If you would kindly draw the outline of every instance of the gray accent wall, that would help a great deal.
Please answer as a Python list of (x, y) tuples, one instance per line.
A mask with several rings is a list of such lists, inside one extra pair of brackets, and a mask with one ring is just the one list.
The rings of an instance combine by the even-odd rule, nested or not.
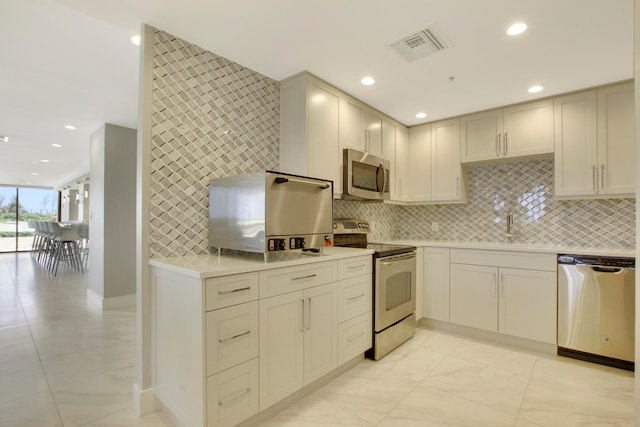
[(90, 161), (92, 198), (89, 223), (90, 248), (89, 257), (89, 290), (104, 300), (111, 298), (134, 295), (136, 291), (136, 230), (135, 226), (136, 204), (136, 130), (110, 124), (106, 124), (90, 135)]

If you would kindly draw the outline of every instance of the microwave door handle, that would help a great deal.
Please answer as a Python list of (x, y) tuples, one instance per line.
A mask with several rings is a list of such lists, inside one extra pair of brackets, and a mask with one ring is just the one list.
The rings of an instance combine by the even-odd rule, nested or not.
[(301, 179), (291, 178), (280, 177), (276, 177), (274, 182), (277, 184), (282, 184), (290, 182), (295, 183), (314, 186), (323, 189), (329, 188), (331, 186), (327, 183), (321, 183), (309, 181)]
[(388, 181), (388, 175), (383, 163), (381, 162), (380, 161), (379, 170), (380, 168), (383, 172), (383, 178), (384, 176), (382, 191), (381, 189), (380, 193), (381, 198), (384, 194), (386, 190)]

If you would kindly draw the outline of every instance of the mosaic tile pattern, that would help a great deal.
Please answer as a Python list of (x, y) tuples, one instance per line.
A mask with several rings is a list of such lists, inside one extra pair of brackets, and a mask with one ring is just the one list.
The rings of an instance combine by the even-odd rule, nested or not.
[[(483, 166), (469, 168), (469, 203), (465, 205), (398, 206), (396, 237), (403, 239), (421, 239), (443, 241), (505, 242), (506, 238), (506, 220), (508, 211), (512, 210), (514, 217), (513, 242), (531, 244), (575, 245), (590, 247), (635, 248), (635, 199), (564, 201), (553, 200), (553, 160), (542, 160), (528, 162)], [(438, 222), (439, 230), (435, 232), (431, 231), (431, 222)]]
[(334, 218), (341, 218), (364, 219), (370, 223), (370, 232), (368, 236), (368, 241), (372, 242), (390, 240), (397, 238), (398, 234), (398, 219), (397, 215), (398, 207), (394, 205), (375, 203), (365, 203), (357, 201), (341, 200), (334, 200)]
[(205, 254), (208, 250), (208, 181), (215, 178), (277, 168), (278, 162), (279, 112), (279, 83), (247, 68), (160, 31), (155, 31), (151, 166), (150, 257), (164, 257)]

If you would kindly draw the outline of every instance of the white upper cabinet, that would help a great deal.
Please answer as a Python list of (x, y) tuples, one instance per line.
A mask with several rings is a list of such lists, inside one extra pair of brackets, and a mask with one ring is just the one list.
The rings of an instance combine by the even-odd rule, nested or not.
[(460, 158), (460, 119), (453, 119), (431, 124), (431, 169), (432, 201), (463, 202), (467, 199), (463, 181), (463, 173)]
[(458, 118), (414, 127), (409, 129), (408, 159), (408, 177), (409, 183), (408, 194), (404, 200), (415, 203), (430, 202), (460, 203), (466, 201), (466, 192), (464, 186), (463, 172), (460, 162), (460, 122)]
[(367, 152), (383, 157), (382, 128), (383, 117), (364, 104), (350, 97), (344, 95), (341, 100), (340, 129), (340, 146), (342, 149), (347, 148), (352, 148), (360, 151)]
[(624, 85), (597, 90), (598, 125), (599, 193), (606, 195), (620, 195), (635, 196), (635, 113), (634, 86), (632, 82)]
[(409, 189), (409, 130), (401, 125), (396, 128), (395, 151), (395, 166), (392, 171), (392, 177), (395, 176), (391, 189), (390, 199), (394, 201), (407, 201)]
[(407, 194), (404, 199), (409, 202), (430, 202), (432, 185), (431, 180), (431, 125), (424, 125), (420, 126), (409, 128), (408, 154), (408, 183)]
[(517, 105), (510, 107), (461, 117), (461, 163), (487, 162), (512, 159), (550, 156), (554, 151), (553, 126), (553, 100), (543, 100), (529, 103)]
[(556, 141), (555, 160), (555, 196), (561, 198), (590, 198), (635, 197), (635, 115), (633, 83), (618, 85), (555, 98), (555, 137)]
[(340, 96), (338, 90), (309, 74), (300, 74), (280, 83), (280, 149), (279, 170), (283, 172), (331, 180), (334, 184), (334, 194), (342, 194), (339, 137), (339, 108)]

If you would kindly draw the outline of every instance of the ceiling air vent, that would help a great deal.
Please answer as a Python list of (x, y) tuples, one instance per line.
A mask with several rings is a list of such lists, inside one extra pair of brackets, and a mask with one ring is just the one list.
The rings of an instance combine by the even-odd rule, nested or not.
[(424, 57), (451, 47), (451, 44), (441, 35), (437, 33), (432, 29), (426, 28), (403, 38), (391, 44), (390, 47), (410, 62), (420, 58)]

